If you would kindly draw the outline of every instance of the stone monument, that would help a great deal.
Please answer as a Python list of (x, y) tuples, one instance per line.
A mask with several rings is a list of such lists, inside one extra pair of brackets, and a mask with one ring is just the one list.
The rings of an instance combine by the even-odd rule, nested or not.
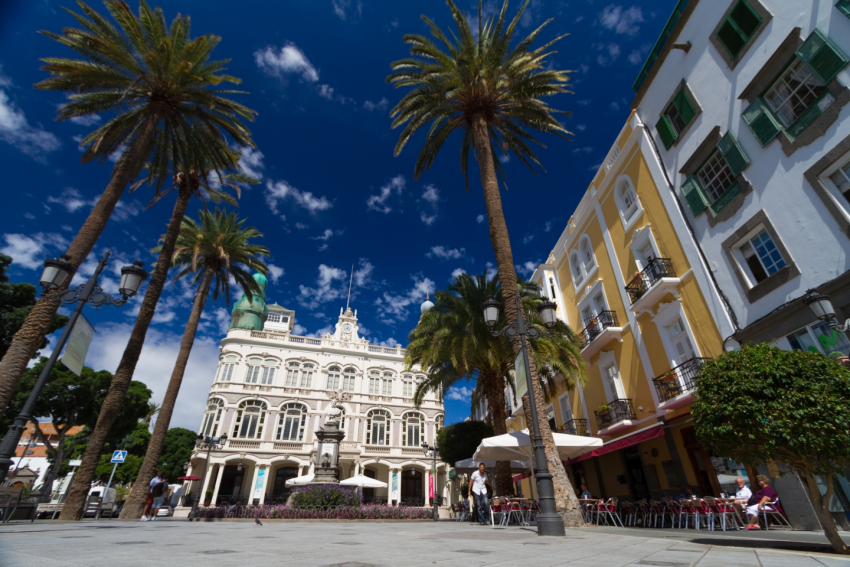
[(340, 428), (340, 417), (343, 411), (336, 405), (340, 400), (341, 392), (331, 392), (332, 405), (328, 412), (328, 418), (323, 427), (315, 432), (318, 442), (318, 447), (316, 455), (316, 463), (314, 471), (314, 478), (310, 484), (319, 484), (338, 483), (339, 471), (338, 467), (339, 457), (339, 444), (346, 435)]

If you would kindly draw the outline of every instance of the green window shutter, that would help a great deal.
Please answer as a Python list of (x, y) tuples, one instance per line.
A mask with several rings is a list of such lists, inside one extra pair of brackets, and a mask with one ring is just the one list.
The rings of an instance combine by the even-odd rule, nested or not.
[(718, 30), (716, 37), (726, 49), (732, 59), (736, 58), (754, 34), (762, 22), (762, 18), (753, 10), (745, 0), (739, 0), (732, 9), (724, 22)]
[(753, 36), (761, 23), (762, 19), (750, 6), (745, 0), (740, 0), (730, 13), (730, 16), (747, 41)]
[(711, 204), (711, 209), (715, 215), (718, 213), (730, 203), (736, 196), (742, 192), (740, 183), (736, 180), (715, 202)]
[(662, 115), (656, 125), (656, 129), (666, 149), (669, 149), (677, 138), (677, 134), (675, 130), (667, 117)]
[(716, 147), (723, 157), (732, 173), (736, 177), (747, 168), (750, 163), (748, 158), (734, 136), (731, 132), (727, 132)]
[(692, 175), (682, 184), (681, 189), (687, 203), (694, 217), (700, 214), (706, 208), (707, 204), (700, 182), (696, 175)]
[(805, 41), (796, 54), (825, 85), (834, 79), (837, 75), (848, 63), (848, 59), (820, 30), (815, 29)]
[(800, 117), (799, 117), (787, 128), (786, 132), (791, 139), (795, 139), (818, 118), (821, 116), (822, 112), (817, 102), (808, 107)]
[(694, 107), (690, 101), (684, 89), (680, 89), (674, 98), (673, 103), (683, 120), (685, 124), (690, 123), (696, 113)]
[(839, 0), (836, 5), (836, 8), (850, 18), (850, 0)]
[(762, 98), (758, 98), (743, 112), (742, 116), (744, 121), (760, 143), (763, 148), (782, 130), (782, 126), (778, 121)]

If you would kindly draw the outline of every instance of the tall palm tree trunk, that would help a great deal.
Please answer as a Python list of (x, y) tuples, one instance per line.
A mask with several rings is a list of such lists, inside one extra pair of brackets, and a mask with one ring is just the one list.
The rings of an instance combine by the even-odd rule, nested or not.
[[(502, 435), (507, 433), (504, 385), (505, 385), (504, 376), (489, 376), (484, 378), (483, 389), (493, 420), (494, 434)], [(496, 461), (496, 489), (497, 495), (505, 496), (513, 493), (513, 485), (510, 461)]]
[[(71, 258), (70, 262), (73, 268), (61, 290), (67, 289), (78, 267), (84, 262), (96, 243), (126, 187), (139, 170), (145, 158), (146, 150), (153, 139), (158, 119), (153, 115), (144, 125), (141, 131), (116, 167), (107, 186), (68, 249), (67, 253)], [(59, 299), (47, 299), (41, 298), (33, 307), (20, 329), (16, 332), (8, 349), (0, 362), (0, 418), (10, 403), (20, 380), (30, 361), (42, 343), (45, 336), (48, 332), (59, 306)]]
[[(490, 236), (496, 258), (506, 317), (509, 324), (516, 325), (518, 318), (516, 304), (513, 300), (517, 289), (517, 282), (508, 232), (503, 213), (497, 177), (493, 163), (493, 155), (486, 120), (480, 115), (475, 117), (472, 127), (488, 217)], [(538, 425), (542, 437), (549, 470), (553, 477), (556, 506), (567, 528), (585, 525), (576, 495), (557, 452), (548, 422), (543, 417), (542, 409), (546, 406), (536, 367), (533, 357), (529, 357), (530, 375), (528, 379), (529, 388), (534, 396), (538, 412)], [(512, 347), (515, 355), (519, 354), (522, 348), (522, 338), (517, 335), (512, 340)], [(527, 344), (529, 352), (532, 348)]]
[(101, 408), (99, 415), (70, 492), (67, 497), (59, 519), (63, 521), (76, 521), (82, 517), (89, 488), (94, 477), (96, 468), (108, 434), (111, 427), (117, 417), (130, 384), (143, 346), (147, 330), (154, 316), (157, 303), (166, 282), (175, 245), (191, 194), (189, 190), (180, 190), (166, 233), (163, 240), (162, 249), (149, 284), (132, 332)]
[(120, 519), (136, 520), (140, 518), (147, 494), (148, 486), (155, 473), (155, 468), (161, 454), (164, 442), (185, 371), (194, 342), (198, 326), (215, 272), (213, 267), (207, 266), (195, 298), (191, 314), (185, 329), (179, 353), (155, 424), (153, 433), (144, 459), (133, 487), (120, 515)]

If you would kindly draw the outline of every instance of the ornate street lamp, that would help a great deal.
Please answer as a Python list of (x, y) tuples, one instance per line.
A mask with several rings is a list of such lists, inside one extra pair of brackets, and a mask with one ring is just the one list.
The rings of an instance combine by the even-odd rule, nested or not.
[(44, 288), (42, 299), (58, 300), (62, 305), (77, 305), (51, 355), (22, 409), (0, 443), (0, 485), (5, 480), (12, 462), (11, 458), (28, 422), (32, 417), (34, 407), (85, 305), (90, 304), (96, 309), (104, 305), (122, 306), (137, 293), (141, 284), (148, 275), (142, 268), (142, 262), (134, 262), (133, 266), (122, 267), (121, 289), (122, 299), (114, 299), (97, 285), (97, 279), (107, 264), (111, 251), (107, 251), (86, 283), (74, 289), (61, 290), (73, 269), (69, 256), (63, 255), (61, 259), (47, 259), (39, 284)]
[(431, 481), (434, 487), (434, 494), (432, 498), (433, 517), (434, 522), (439, 520), (439, 514), (436, 496), (437, 483), (436, 478), (436, 458), (438, 453), (438, 449), (435, 442), (435, 446), (429, 446), (427, 442), (423, 440), (421, 446), (426, 457), (430, 456), (432, 460), (431, 477)]
[(843, 325), (836, 317), (836, 313), (830, 300), (830, 296), (820, 293), (813, 289), (809, 289), (803, 300), (818, 319), (824, 321), (833, 329), (842, 332), (847, 332), (850, 328), (850, 319), (846, 320)]
[[(209, 465), (210, 454), (213, 449), (218, 449), (224, 446), (228, 437), (225, 433), (219, 437), (204, 436), (199, 434), (195, 441), (196, 449), (201, 450), (206, 449), (206, 456), (204, 468), (195, 493), (191, 510), (188, 519), (191, 521), (197, 515), (197, 509), (202, 489)], [(188, 469), (188, 462), (186, 466)]]
[(553, 536), (565, 536), (565, 530), (562, 518), (558, 515), (555, 502), (553, 478), (549, 470), (538, 422), (536, 402), (531, 381), (531, 376), (526, 336), (533, 339), (552, 336), (552, 330), (557, 322), (555, 313), (557, 307), (553, 302), (545, 300), (537, 307), (543, 321), (549, 332), (541, 331), (535, 327), (527, 327), (523, 313), (518, 289), (515, 293), (515, 301), (517, 313), (517, 326), (508, 325), (497, 331), (495, 327), (499, 317), (500, 304), (493, 297), (481, 304), (486, 324), (490, 327), (491, 336), (506, 335), (511, 338), (519, 336), (521, 340), (521, 354), (528, 385), (529, 408), (531, 414), (533, 437), (533, 447), (537, 472), (535, 476), (540, 502), (540, 512), (537, 517), (538, 535)]

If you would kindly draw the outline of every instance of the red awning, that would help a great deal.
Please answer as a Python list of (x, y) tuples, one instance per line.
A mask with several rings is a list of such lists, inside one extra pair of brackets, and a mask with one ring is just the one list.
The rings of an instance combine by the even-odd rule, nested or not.
[(518, 482), (527, 478), (529, 478), (532, 476), (531, 473), (522, 473), (524, 474), (515, 475), (511, 478), (513, 482)]
[(192, 480), (190, 481), (200, 480), (200, 478), (196, 476), (193, 476), (189, 475), (191, 476), (186, 476), (178, 477), (178, 480)]
[(584, 454), (564, 462), (565, 466), (569, 464), (581, 461), (589, 458), (596, 457), (634, 445), (662, 436), (664, 433), (663, 424), (660, 423), (656, 425), (636, 432), (618, 439), (613, 440), (606, 443), (600, 448)]

